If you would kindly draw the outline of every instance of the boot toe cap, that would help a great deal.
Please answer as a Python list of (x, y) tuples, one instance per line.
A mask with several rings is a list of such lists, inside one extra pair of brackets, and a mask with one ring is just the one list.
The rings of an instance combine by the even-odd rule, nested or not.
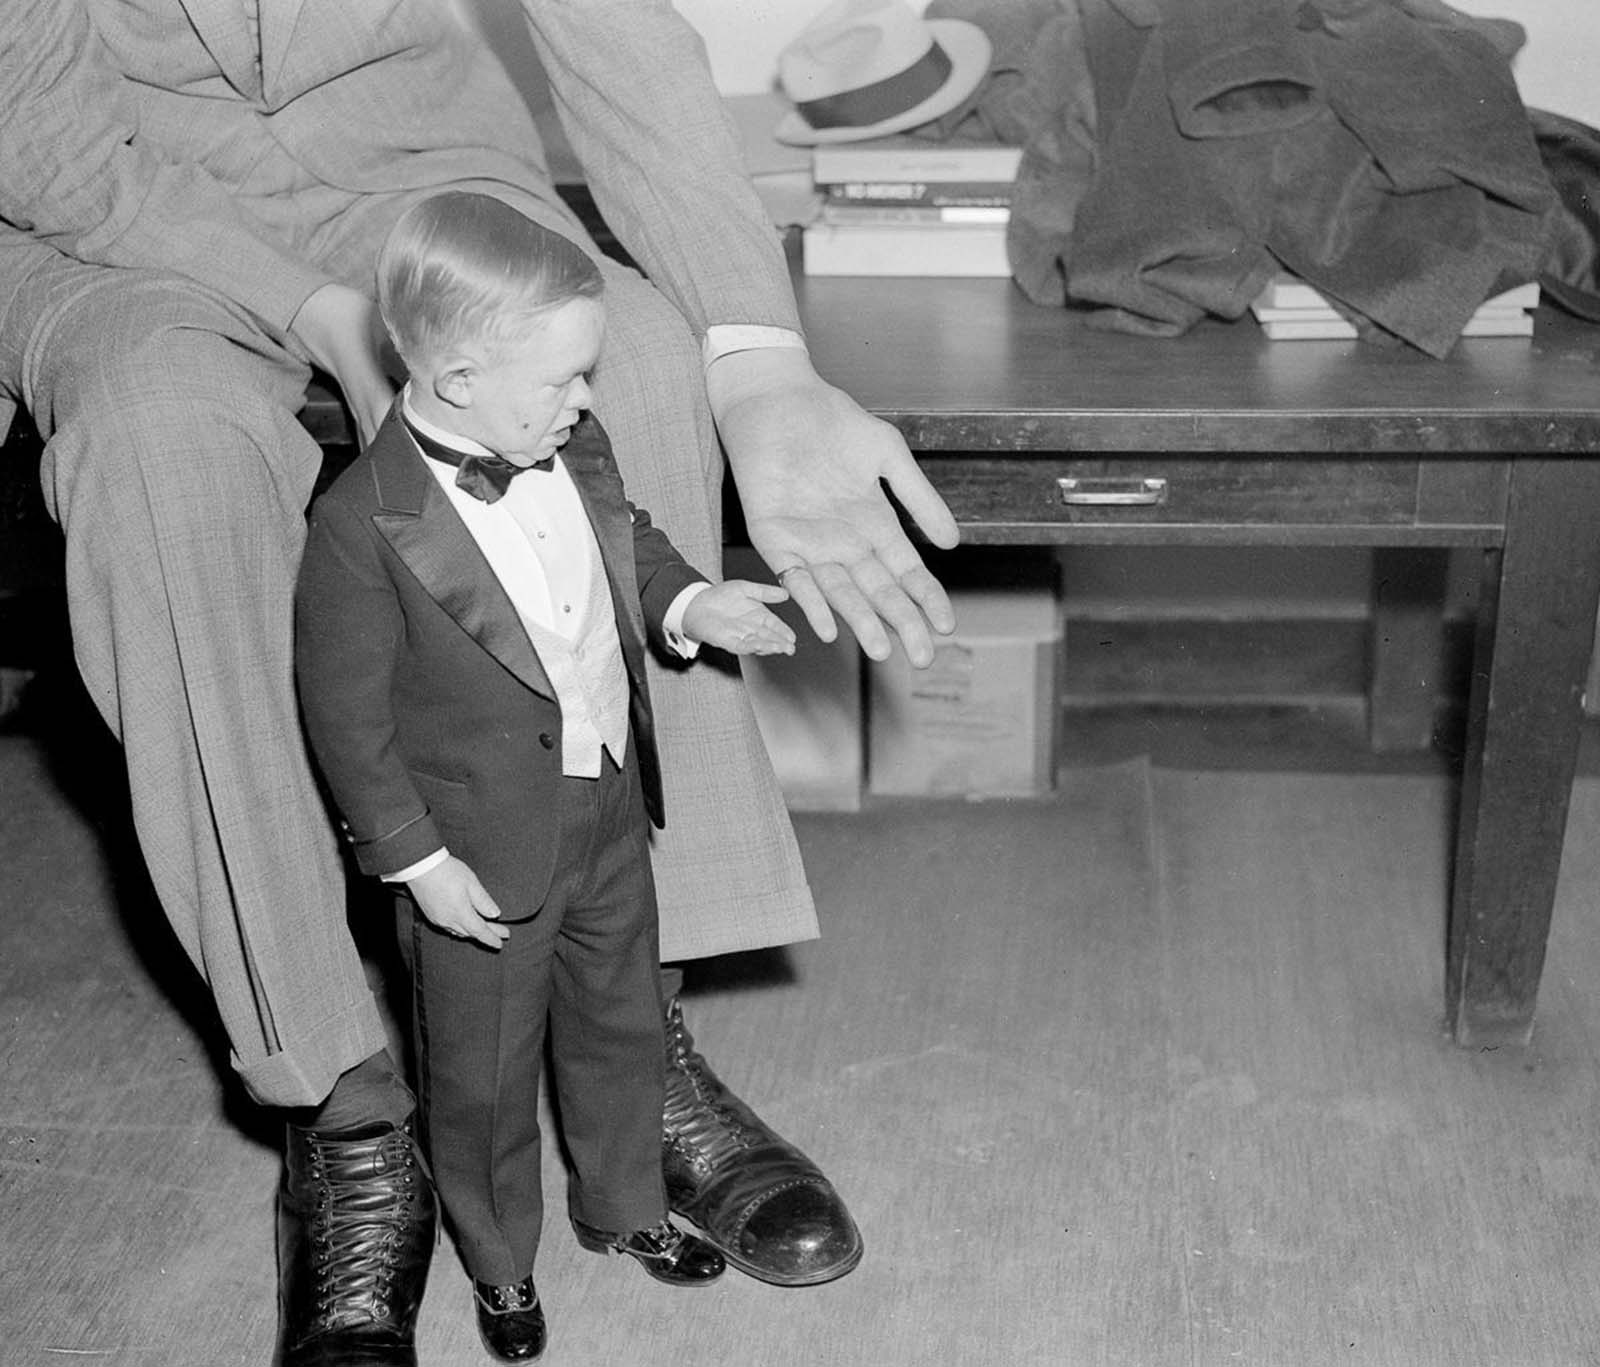
[(738, 1262), (753, 1275), (780, 1285), (807, 1285), (831, 1280), (852, 1270), (861, 1260), (864, 1245), (858, 1230), (840, 1198), (826, 1181), (806, 1180), (773, 1189), (750, 1212), (738, 1236)]

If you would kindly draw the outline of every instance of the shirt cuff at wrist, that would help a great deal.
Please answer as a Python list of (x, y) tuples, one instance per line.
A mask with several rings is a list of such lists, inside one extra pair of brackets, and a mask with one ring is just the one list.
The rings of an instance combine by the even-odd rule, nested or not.
[(700, 581), (685, 587), (673, 600), (663, 617), (662, 630), (668, 644), (673, 651), (684, 659), (694, 659), (698, 656), (699, 643), (691, 640), (683, 634), (683, 619), (688, 606), (697, 595), (712, 586), (708, 582)]
[(381, 875), (381, 881), (388, 883), (403, 883), (418, 877), (443, 863), (450, 856), (447, 848), (442, 847), (433, 853), (394, 873)]
[(806, 349), (805, 339), (797, 331), (777, 326), (751, 324), (715, 324), (708, 327), (702, 345), (703, 364), (706, 368), (723, 356), (754, 349), (775, 348)]

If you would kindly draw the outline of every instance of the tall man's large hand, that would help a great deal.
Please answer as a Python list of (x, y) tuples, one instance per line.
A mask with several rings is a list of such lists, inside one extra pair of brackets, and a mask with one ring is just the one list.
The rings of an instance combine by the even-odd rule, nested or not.
[(726, 355), (712, 363), (707, 376), (708, 394), (739, 493), (750, 539), (824, 642), (838, 635), (833, 613), (842, 617), (868, 656), (878, 661), (890, 655), (892, 631), (915, 666), (926, 667), (933, 658), (932, 633), (949, 634), (956, 624), (949, 600), (905, 533), (884, 484), (931, 543), (944, 549), (956, 545), (960, 536), (951, 512), (915, 463), (900, 434), (815, 373), (803, 349), (761, 348)]
[(292, 320), (291, 329), (306, 348), (314, 363), (337, 382), (357, 427), (362, 447), (370, 443), (394, 399), (394, 388), (383, 369), (378, 345), (382, 334), (375, 303), (370, 298), (344, 285), (329, 282), (307, 298)]

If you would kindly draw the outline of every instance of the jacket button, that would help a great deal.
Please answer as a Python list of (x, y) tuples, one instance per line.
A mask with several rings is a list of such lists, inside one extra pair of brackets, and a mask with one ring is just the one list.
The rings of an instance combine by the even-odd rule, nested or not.
[(547, 750), (553, 749), (555, 743), (554, 738), (549, 732), (541, 733), (538, 738), (541, 746)]

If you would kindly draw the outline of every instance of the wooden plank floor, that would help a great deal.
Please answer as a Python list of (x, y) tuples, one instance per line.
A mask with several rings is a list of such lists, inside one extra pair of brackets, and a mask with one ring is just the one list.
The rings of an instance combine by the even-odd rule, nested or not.
[[(861, 814), (801, 817), (801, 837), (826, 924), (822, 942), (710, 965), (690, 993), (690, 1021), (721, 1071), (779, 1127), (803, 1140), (850, 1200), (869, 1244), (857, 1272), (822, 1289), (778, 1291), (732, 1273), (710, 1291), (672, 1292), (623, 1262), (578, 1252), (555, 1208), (538, 1274), (552, 1322), (551, 1364), (685, 1362), (700, 1367), (922, 1367), (923, 1363), (1208, 1367), (1212, 1364), (1571, 1367), (1600, 1362), (1599, 994), (1593, 988), (1600, 965), (1600, 780), (1579, 781), (1536, 1041), (1527, 1051), (1461, 1053), (1442, 1034), (1440, 996), (1448, 780), (1437, 773), (1229, 766), (1130, 757), (1068, 767), (1050, 800), (996, 803), (871, 802)], [(104, 755), (61, 734), (0, 737), (0, 1343), (6, 1367), (56, 1367), (71, 1361), (206, 1367), (265, 1363), (272, 1343), (274, 1137), (221, 1070), (207, 1009), (160, 928), (124, 844)], [(421, 1323), (423, 1362), (435, 1367), (481, 1364), (464, 1275), (442, 1244)], [(554, 1153), (544, 1175), (553, 1194), (562, 1180)]]

